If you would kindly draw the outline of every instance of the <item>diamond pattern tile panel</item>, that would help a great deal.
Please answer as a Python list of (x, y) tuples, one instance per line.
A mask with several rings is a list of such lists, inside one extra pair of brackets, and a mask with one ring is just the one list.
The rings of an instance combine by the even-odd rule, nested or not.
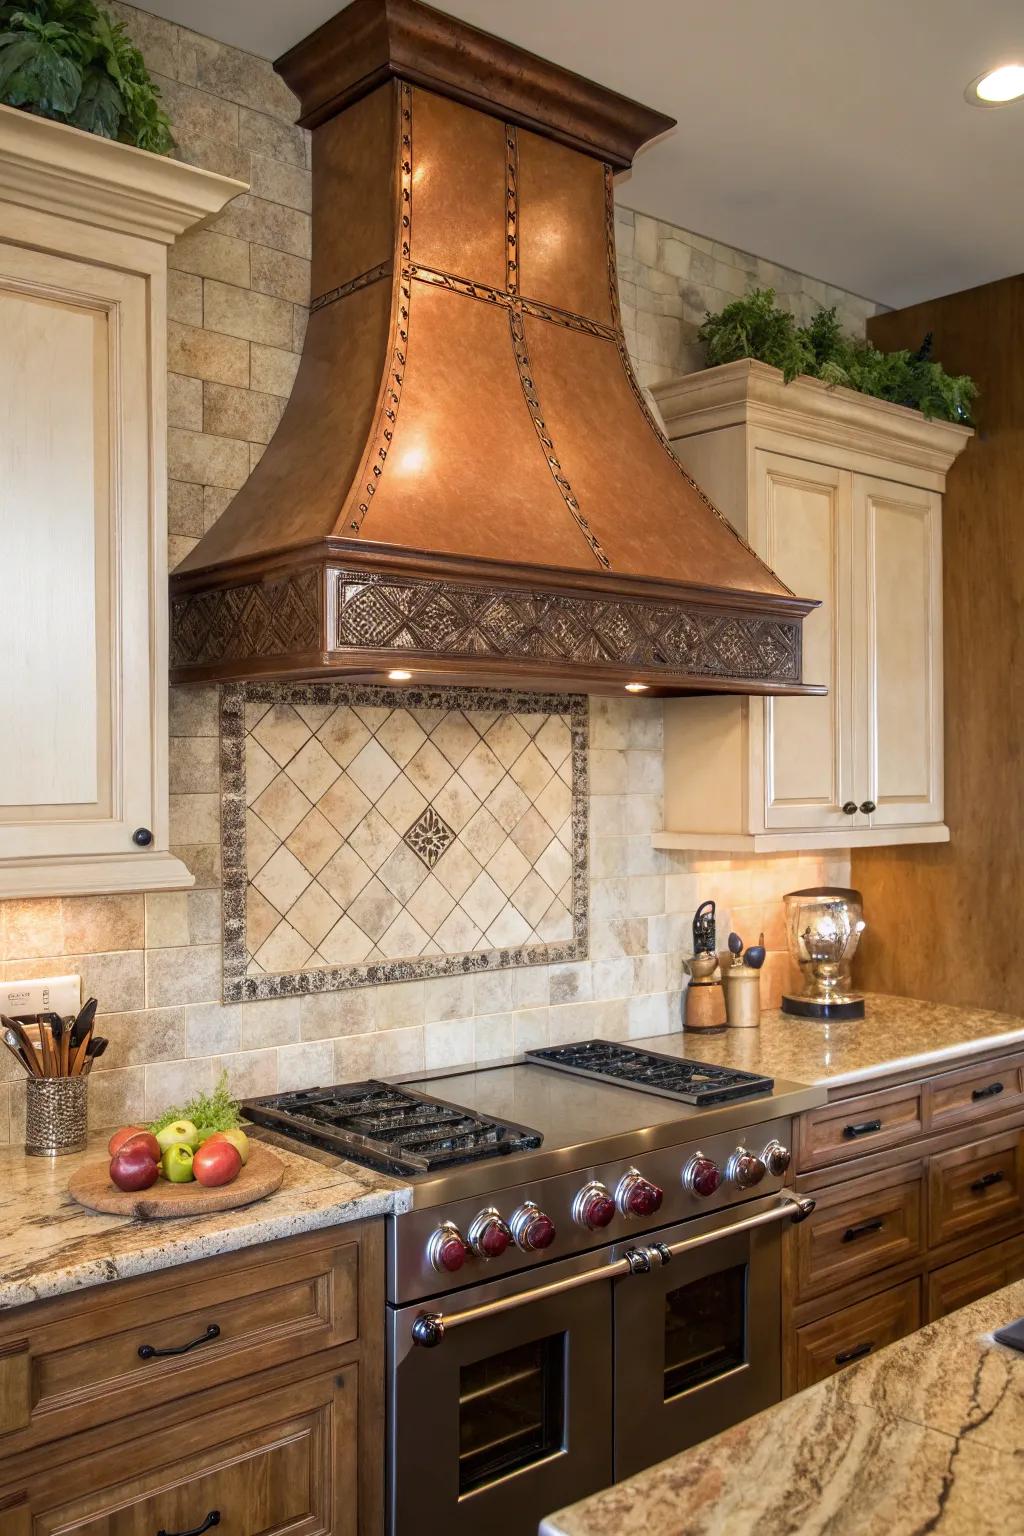
[(225, 872), (225, 998), (271, 996), (497, 966), (577, 958), (586, 952), (586, 701), (574, 698), (451, 690), (421, 691), (317, 685), (241, 684), (223, 689)]

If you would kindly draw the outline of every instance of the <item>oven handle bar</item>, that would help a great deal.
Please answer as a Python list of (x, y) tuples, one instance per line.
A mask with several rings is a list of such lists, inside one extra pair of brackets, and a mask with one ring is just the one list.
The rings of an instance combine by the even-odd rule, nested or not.
[(448, 1314), (420, 1312), (413, 1323), (411, 1331), (414, 1344), (427, 1348), (436, 1347), (452, 1329), (600, 1281), (650, 1272), (656, 1262), (666, 1266), (677, 1255), (705, 1246), (722, 1238), (771, 1224), (787, 1217), (795, 1224), (811, 1215), (816, 1203), (813, 1198), (782, 1191), (779, 1205), (770, 1210), (703, 1234), (684, 1239), (671, 1245), (658, 1243), (629, 1249), (621, 1259), (564, 1279)]

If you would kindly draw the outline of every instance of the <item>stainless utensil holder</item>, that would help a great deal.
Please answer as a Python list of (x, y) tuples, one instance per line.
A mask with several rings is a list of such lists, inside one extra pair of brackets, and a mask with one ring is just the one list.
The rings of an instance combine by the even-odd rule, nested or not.
[(26, 1118), (25, 1151), (28, 1156), (57, 1156), (79, 1152), (85, 1149), (87, 1140), (87, 1112), (88, 1078), (83, 1076), (49, 1078), (29, 1077), (26, 1081)]

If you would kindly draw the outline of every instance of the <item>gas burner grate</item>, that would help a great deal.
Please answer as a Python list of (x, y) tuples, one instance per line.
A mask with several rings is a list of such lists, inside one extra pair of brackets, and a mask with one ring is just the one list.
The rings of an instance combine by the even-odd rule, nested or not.
[(526, 1059), (539, 1065), (618, 1084), (664, 1097), (674, 1098), (695, 1106), (708, 1106), (769, 1093), (775, 1087), (773, 1078), (601, 1040), (590, 1040), (569, 1045), (527, 1050)]
[(487, 1118), (417, 1091), (372, 1080), (365, 1082), (284, 1093), (243, 1101), (242, 1107), (248, 1119), (282, 1134), (379, 1170), (401, 1174), (416, 1174), (541, 1146), (542, 1134), (514, 1123)]

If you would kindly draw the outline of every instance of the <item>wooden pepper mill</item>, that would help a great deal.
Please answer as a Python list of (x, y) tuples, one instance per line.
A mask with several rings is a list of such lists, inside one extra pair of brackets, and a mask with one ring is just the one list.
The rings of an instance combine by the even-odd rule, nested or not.
[(726, 1007), (716, 952), (715, 903), (710, 900), (699, 905), (693, 921), (693, 956), (684, 962), (691, 979), (685, 993), (684, 1029), (688, 1031), (719, 1032), (726, 1027)]

